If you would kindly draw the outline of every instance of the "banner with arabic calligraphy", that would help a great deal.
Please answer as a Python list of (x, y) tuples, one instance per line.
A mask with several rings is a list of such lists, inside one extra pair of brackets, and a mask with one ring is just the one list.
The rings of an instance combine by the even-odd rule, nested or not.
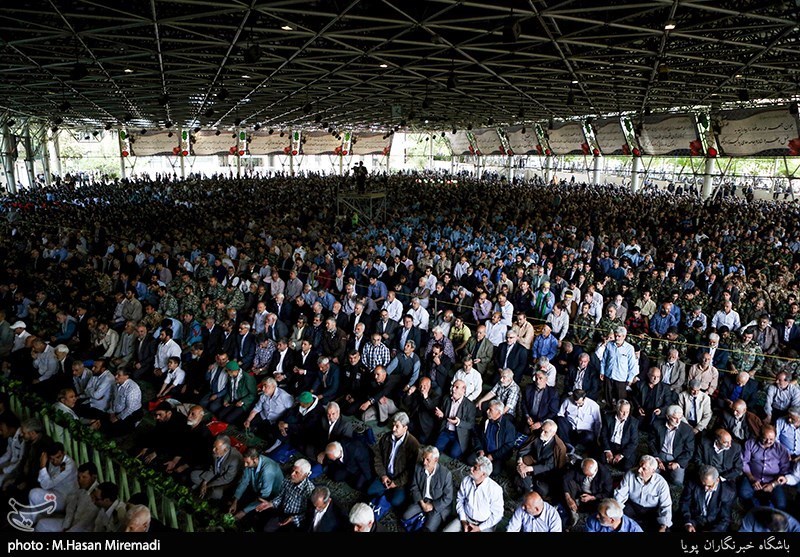
[(473, 132), (473, 136), (475, 141), (477, 150), (481, 152), (482, 155), (496, 155), (505, 154), (501, 139), (496, 129), (492, 128), (485, 128), (483, 129), (478, 129)]
[(449, 140), (453, 156), (468, 155), (472, 154), (473, 149), (466, 131), (460, 130), (455, 134), (447, 132), (446, 137)]
[(509, 147), (515, 155), (524, 155), (539, 154), (536, 147), (539, 143), (535, 131), (534, 124), (527, 126), (514, 126), (506, 128), (505, 132)]
[(605, 120), (596, 121), (593, 125), (595, 136), (601, 151), (604, 155), (626, 155), (631, 153), (624, 133), (619, 118), (614, 118)]
[(172, 138), (169, 131), (150, 131), (144, 135), (137, 133), (131, 136), (135, 138), (135, 142), (131, 142), (131, 152), (133, 156), (141, 157), (154, 156), (170, 156), (174, 154), (173, 149), (179, 146), (179, 139), (177, 133), (172, 133)]
[(352, 154), (357, 156), (374, 155), (379, 155), (388, 154), (391, 148), (393, 135), (386, 138), (383, 133), (367, 132), (355, 132), (352, 144)]
[(665, 115), (653, 115), (644, 117), (643, 124), (638, 140), (644, 154), (662, 156), (687, 156), (693, 154), (692, 142), (699, 140), (698, 136), (695, 118), (694, 114), (669, 114)]
[(581, 122), (555, 122), (552, 129), (548, 130), (549, 145), (552, 152), (556, 155), (584, 154), (581, 145), (586, 141)]
[(792, 142), (798, 138), (798, 129), (796, 117), (790, 114), (786, 107), (776, 109), (745, 109), (723, 112), (719, 115), (721, 128), (718, 138), (718, 142), (724, 155), (735, 157), (797, 155)]
[(248, 144), (248, 150), (251, 155), (267, 155), (280, 154), (284, 153), (286, 148), (290, 146), (290, 137), (288, 133), (282, 138), (279, 133), (268, 134), (267, 132), (262, 132), (257, 134), (253, 133), (251, 136), (251, 140)]
[(337, 150), (342, 147), (342, 140), (337, 139), (329, 133), (322, 131), (312, 131), (310, 132), (303, 132), (302, 136), (305, 141), (301, 147), (301, 154), (310, 155), (331, 155), (336, 154)]
[(219, 135), (210, 130), (202, 130), (193, 134), (195, 141), (192, 146), (192, 154), (198, 156), (212, 156), (217, 155), (230, 154), (230, 150), (237, 147), (237, 140), (232, 132), (223, 132)]

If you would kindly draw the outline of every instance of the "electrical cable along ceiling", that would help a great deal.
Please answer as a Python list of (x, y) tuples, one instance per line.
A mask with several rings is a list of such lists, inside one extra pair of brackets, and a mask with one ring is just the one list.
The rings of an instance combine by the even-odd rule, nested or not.
[(696, 0), (603, 1), (495, 0), (488, 2), (437, 0), (195, 1), (132, 0), (106, 5), (84, 0), (31, 0), (5, 5), (0, 13), (0, 107), (14, 114), (36, 117), (67, 126), (218, 127), (241, 126), (380, 129), (408, 126), (437, 129), (519, 124), (543, 119), (631, 112), (642, 114), (681, 106), (726, 106), (766, 99), (789, 99), (800, 92), (799, 7), (796, 1), (742, 0), (735, 2)]

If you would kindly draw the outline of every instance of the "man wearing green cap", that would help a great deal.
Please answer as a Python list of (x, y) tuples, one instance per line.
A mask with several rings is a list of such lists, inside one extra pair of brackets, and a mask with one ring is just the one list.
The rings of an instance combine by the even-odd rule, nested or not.
[(278, 428), (283, 442), (288, 441), (294, 447), (304, 453), (313, 452), (314, 431), (322, 415), (324, 409), (317, 396), (305, 390), (298, 397), (298, 405), (291, 408), (283, 420), (278, 422)]
[(255, 378), (247, 373), (243, 373), (239, 365), (236, 361), (230, 361), (226, 366), (226, 372), (228, 376), (228, 384), (227, 393), (224, 398), (223, 407), (218, 414), (218, 418), (222, 421), (232, 424), (239, 425), (243, 419), (251, 409), (255, 401), (257, 393)]

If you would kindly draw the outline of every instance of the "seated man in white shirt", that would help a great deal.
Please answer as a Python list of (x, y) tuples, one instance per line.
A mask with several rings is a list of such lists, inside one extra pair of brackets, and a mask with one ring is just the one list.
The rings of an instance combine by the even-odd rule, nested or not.
[(78, 490), (77, 469), (72, 459), (66, 455), (63, 443), (56, 442), (51, 444), (41, 456), (39, 464), (40, 468), (38, 475), (39, 487), (32, 489), (29, 494), (29, 505), (35, 507), (43, 504), (54, 496), (55, 511), (59, 512), (65, 510), (67, 498), (72, 492)]
[(586, 450), (593, 452), (597, 445), (602, 424), (599, 404), (587, 396), (582, 389), (575, 389), (571, 396), (566, 398), (562, 403), (556, 418), (556, 422), (558, 426), (558, 434), (561, 439), (573, 445), (580, 445)]
[(657, 473), (658, 467), (658, 462), (653, 456), (643, 455), (640, 459), (638, 467), (629, 471), (625, 474), (621, 483), (614, 493), (614, 498), (624, 506), (624, 514), (633, 519), (642, 526), (645, 531), (654, 531), (665, 532), (672, 526), (672, 501), (669, 485), (665, 479)]
[(92, 532), (99, 509), (93, 502), (91, 494), (97, 486), (98, 471), (94, 463), (88, 462), (78, 467), (77, 483), (79, 488), (66, 496), (64, 516), (51, 515), (41, 519), (36, 523), (35, 531), (40, 532)]
[(486, 457), (477, 457), (475, 464), (471, 467), (470, 474), (462, 480), (456, 498), (456, 512), (458, 517), (449, 523), (442, 531), (446, 532), (489, 532), (493, 531), (502, 518), (504, 510), (503, 491), (499, 484), (490, 477), (493, 470), (492, 462)]
[(562, 521), (555, 507), (544, 501), (541, 496), (536, 491), (531, 491), (525, 495), (522, 502), (517, 508), (510, 519), (506, 531), (509, 532), (562, 532)]

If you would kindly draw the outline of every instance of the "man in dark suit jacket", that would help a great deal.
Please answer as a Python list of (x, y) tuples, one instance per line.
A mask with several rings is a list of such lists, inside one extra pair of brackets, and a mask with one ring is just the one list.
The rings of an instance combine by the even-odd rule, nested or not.
[(648, 373), (648, 382), (641, 381), (637, 382), (632, 396), (633, 414), (640, 422), (639, 426), (641, 430), (649, 430), (654, 419), (663, 418), (667, 407), (674, 402), (674, 394), (668, 385), (661, 382), (661, 373), (659, 368), (653, 366)]
[(382, 339), (383, 344), (390, 348), (394, 347), (394, 342), (397, 332), (400, 327), (398, 322), (390, 318), (387, 310), (383, 309), (380, 313), (380, 319), (378, 319), (374, 326), (374, 332), (380, 334)]
[(285, 336), (277, 342), (276, 348), (267, 367), (267, 372), (275, 378), (281, 388), (287, 390), (292, 383), (295, 364), (296, 353), (289, 349)]
[(438, 420), (434, 412), (440, 403), (441, 393), (428, 377), (422, 377), (419, 381), (417, 386), (412, 386), (404, 397), (403, 404), (409, 413), (411, 422), (410, 427), (412, 433), (423, 444), (429, 444), (435, 441), (438, 435)]
[(310, 461), (322, 462), (327, 445), (333, 441), (341, 441), (354, 438), (354, 423), (349, 420), (344, 420), (341, 415), (341, 410), (338, 403), (331, 401), (325, 407), (325, 412), (318, 416), (316, 423), (312, 427), (309, 433), (309, 444), (306, 448), (305, 453)]
[(717, 426), (723, 428), (730, 433), (735, 443), (742, 447), (747, 440), (757, 438), (760, 434), (762, 425), (762, 420), (754, 413), (747, 410), (747, 405), (744, 400), (739, 399), (729, 408), (724, 409), (718, 417)]
[(338, 328), (344, 331), (348, 331), (349, 319), (349, 315), (344, 312), (342, 308), (341, 303), (337, 301), (334, 303), (330, 317), (334, 319)]
[(238, 360), (238, 335), (233, 330), (234, 323), (228, 319), (222, 322), (221, 327), (222, 331), (220, 339), (221, 345), (221, 349), (225, 351), (231, 361)]
[(285, 329), (288, 323), (292, 323), (291, 319), (292, 315), (292, 308), (291, 303), (287, 302), (283, 294), (277, 294), (274, 300), (267, 304), (267, 309), (272, 313), (276, 315), (278, 322), (282, 324)]
[(395, 336), (395, 344), (389, 347), (395, 351), (402, 352), (407, 341), (409, 340), (413, 340), (418, 350), (421, 349), (421, 331), (418, 327), (413, 325), (413, 317), (409, 315), (405, 315), (403, 318), (403, 326), (398, 329)]
[(727, 532), (731, 522), (731, 513), (736, 496), (736, 491), (730, 482), (720, 482), (720, 473), (712, 466), (705, 465), (700, 468), (698, 480), (692, 480), (685, 485), (680, 499), (680, 513), (684, 529), (689, 532)]
[(332, 499), (329, 488), (325, 486), (317, 486), (312, 492), (310, 496), (310, 505), (304, 522), (307, 532), (338, 532), (351, 531), (352, 528), (346, 515)]
[(718, 333), (712, 333), (709, 337), (709, 345), (702, 347), (697, 350), (697, 361), (700, 361), (700, 358), (703, 353), (711, 353), (713, 350), (712, 365), (716, 368), (721, 371), (727, 370), (730, 356), (730, 353), (727, 345), (721, 343), (717, 334)]
[(724, 429), (715, 430), (715, 438), (703, 437), (697, 445), (692, 462), (697, 469), (703, 466), (713, 466), (726, 483), (733, 485), (743, 473), (742, 448), (738, 443), (734, 443), (731, 434)]
[(547, 419), (554, 419), (558, 413), (560, 402), (557, 389), (547, 385), (547, 374), (543, 371), (536, 371), (533, 376), (534, 382), (526, 387), (523, 397), (522, 404), (522, 414), (527, 423), (528, 427), (532, 430), (537, 430), (541, 427), (541, 423)]
[(470, 440), (475, 423), (476, 411), (475, 405), (465, 397), (466, 389), (466, 383), (462, 380), (457, 380), (453, 384), (451, 389), (452, 393), (450, 397), (446, 398), (442, 404), (441, 409), (436, 408), (434, 412), (436, 416), (441, 422), (439, 435), (436, 441), (436, 446), (439, 451), (455, 459), (459, 459), (469, 451)]
[(410, 494), (412, 502), (403, 515), (403, 519), (409, 519), (421, 512), (425, 513), (426, 519), (422, 531), (436, 532), (452, 513), (452, 505), (454, 496), (453, 478), (449, 468), (439, 465), (439, 451), (434, 447), (427, 446), (422, 451), (422, 462), (416, 465)]
[(758, 391), (758, 383), (756, 379), (751, 378), (748, 372), (742, 371), (735, 375), (729, 374), (726, 375), (720, 385), (717, 400), (717, 405), (721, 408), (730, 408), (735, 401), (740, 399), (744, 401), (748, 407), (752, 408), (755, 401), (755, 396)]
[(785, 318), (783, 323), (776, 326), (778, 342), (782, 348), (788, 348), (796, 350), (800, 350), (800, 325), (797, 324), (793, 316), (787, 315)]
[(370, 463), (370, 453), (368, 447), (361, 441), (357, 439), (349, 439), (340, 441), (333, 441), (326, 446), (325, 457), (322, 464), (325, 474), (334, 481), (347, 483), (351, 487), (360, 492), (365, 490), (372, 482), (374, 478)]
[(683, 420), (683, 412), (680, 406), (672, 405), (667, 408), (666, 419), (654, 421), (649, 446), (651, 455), (657, 459), (660, 472), (669, 483), (676, 486), (683, 485), (686, 468), (694, 453), (694, 433), (692, 427)]
[(386, 496), (392, 507), (399, 507), (405, 503), (418, 459), (420, 446), (418, 441), (408, 430), (409, 418), (405, 412), (397, 412), (392, 419), (392, 431), (384, 434), (372, 448), (373, 454), (373, 465), (377, 477), (367, 489), (368, 497)]
[(513, 370), (514, 375), (514, 380), (519, 385), (528, 366), (528, 352), (518, 341), (518, 336), (516, 331), (512, 330), (508, 330), (506, 334), (507, 342), (500, 344), (494, 352), (495, 367), (499, 370), (508, 368)]
[(564, 385), (564, 392), (565, 396), (570, 396), (574, 390), (579, 389), (583, 390), (588, 398), (599, 402), (600, 391), (601, 392), (599, 372), (595, 367), (590, 365), (590, 355), (584, 352), (579, 355), (577, 365), (569, 366), (566, 379)]
[(603, 453), (605, 463), (620, 469), (627, 470), (636, 464), (639, 439), (639, 422), (631, 415), (631, 405), (629, 401), (621, 399), (616, 402), (615, 412), (604, 416), (602, 421), (601, 436), (600, 442)]
[(238, 360), (242, 369), (247, 372), (251, 369), (255, 357), (256, 343), (255, 335), (251, 333), (249, 322), (242, 322), (239, 326), (239, 333), (237, 336), (237, 350)]
[(349, 317), (347, 327), (345, 331), (348, 335), (352, 335), (355, 331), (355, 328), (358, 323), (363, 323), (365, 326), (365, 334), (372, 329), (372, 319), (364, 310), (364, 305), (359, 301), (355, 306), (354, 312)]
[(288, 328), (284, 322), (278, 319), (278, 316), (274, 313), (267, 314), (265, 332), (268, 338), (276, 342), (281, 338), (289, 337), (289, 332)]
[(204, 325), (201, 332), (202, 334), (202, 341), (205, 348), (210, 354), (217, 354), (222, 344), (222, 329), (216, 322), (215, 317), (207, 317), (204, 322)]
[(136, 330), (136, 339), (134, 340), (133, 355), (130, 363), (131, 367), (131, 374), (134, 379), (140, 379), (152, 377), (158, 345), (158, 341), (148, 332), (147, 327), (143, 324), (138, 324)]
[[(613, 485), (611, 476), (607, 468), (592, 458), (586, 458), (566, 472), (562, 481), (565, 506), (571, 513), (570, 525), (574, 525), (578, 519), (578, 513), (595, 513), (599, 503), (602, 499), (611, 498), (613, 491)], [(588, 479), (588, 486), (585, 484)]]
[(467, 459), (467, 463), (471, 465), (475, 463), (476, 459), (481, 456), (486, 456), (492, 461), (493, 465), (492, 477), (496, 478), (503, 473), (504, 464), (512, 454), (517, 436), (517, 432), (511, 416), (503, 413), (504, 404), (498, 400), (490, 401), (486, 412), (487, 416), (486, 420), (473, 430), (473, 452)]

